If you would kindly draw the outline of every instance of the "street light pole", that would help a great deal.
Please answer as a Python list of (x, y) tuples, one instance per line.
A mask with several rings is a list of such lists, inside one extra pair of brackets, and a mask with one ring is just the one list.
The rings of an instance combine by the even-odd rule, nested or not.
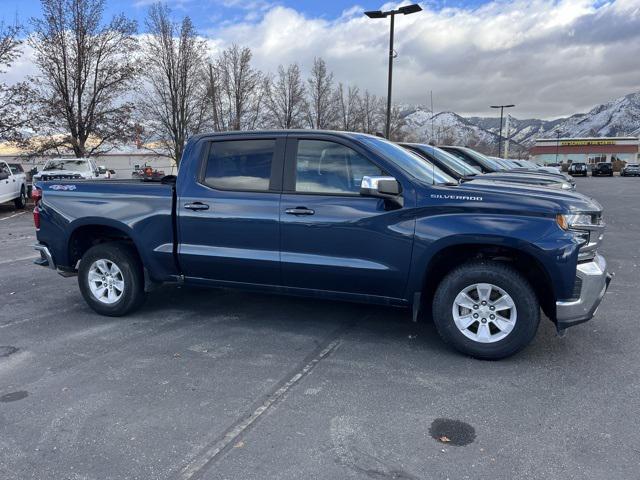
[(395, 15), (400, 14), (408, 15), (409, 14), (421, 11), (423, 9), (417, 4), (402, 6), (396, 10), (382, 11), (367, 11), (363, 13), (369, 18), (376, 19), (390, 17), (390, 29), (389, 48), (388, 71), (387, 100), (385, 132), (385, 136), (388, 140), (390, 137), (391, 110), (392, 100), (392, 87), (393, 65), (393, 59), (395, 58), (394, 45), (394, 37)]
[(393, 73), (394, 45), (394, 29), (395, 13), (390, 14), (390, 31), (389, 48), (388, 71), (387, 105), (386, 112), (385, 135), (386, 139), (390, 139), (390, 131), (392, 95), (392, 77)]
[(502, 153), (502, 135), (503, 117), (504, 109), (507, 108), (511, 108), (516, 106), (513, 104), (509, 104), (507, 105), (491, 105), (490, 108), (498, 109), (499, 107), (500, 111), (500, 123), (499, 140), (498, 157), (502, 158), (503, 154)]

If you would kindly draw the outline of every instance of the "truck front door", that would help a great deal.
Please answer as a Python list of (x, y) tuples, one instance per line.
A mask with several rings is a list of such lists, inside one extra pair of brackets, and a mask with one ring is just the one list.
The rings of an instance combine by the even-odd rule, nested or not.
[(19, 183), (13, 175), (8, 165), (4, 162), (0, 162), (0, 203), (3, 203), (12, 200), (18, 196), (17, 192), (19, 187)]
[(202, 145), (201, 161), (192, 158), (192, 171), (180, 171), (178, 186), (177, 212), (178, 224), (178, 251), (180, 265), (185, 276), (195, 280), (223, 283), (227, 282), (260, 285), (280, 285), (279, 244), (279, 210), (284, 150), (286, 137), (282, 135), (240, 135), (214, 138)]
[[(410, 262), (415, 222), (403, 208), (389, 209), (383, 200), (359, 195), (362, 176), (377, 176), (387, 174), (367, 156), (366, 152), (342, 138), (298, 135), (290, 135), (288, 139), (283, 192), (280, 210), (281, 220), (281, 254), (283, 285), (289, 287), (398, 298), (403, 298)], [(410, 195), (405, 201), (405, 206), (412, 206)]]

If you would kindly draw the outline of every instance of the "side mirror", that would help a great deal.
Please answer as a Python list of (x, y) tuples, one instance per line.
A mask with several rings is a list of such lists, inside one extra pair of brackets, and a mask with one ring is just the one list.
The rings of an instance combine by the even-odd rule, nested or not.
[(388, 209), (403, 207), (403, 199), (401, 195), (402, 188), (398, 181), (394, 178), (389, 176), (363, 176), (361, 184), (360, 193), (363, 196), (381, 198), (385, 200), (385, 204)]

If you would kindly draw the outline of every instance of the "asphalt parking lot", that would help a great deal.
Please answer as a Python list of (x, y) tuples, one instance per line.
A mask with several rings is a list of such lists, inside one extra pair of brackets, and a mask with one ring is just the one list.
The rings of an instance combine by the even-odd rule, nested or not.
[(444, 347), (431, 324), (413, 325), (409, 312), (387, 308), (225, 291), (164, 287), (152, 293), (142, 311), (125, 318), (98, 317), (83, 303), (76, 281), (32, 265), (34, 234), (30, 213), (16, 214), (10, 206), (0, 207), (0, 478), (5, 479), (312, 479), (497, 479), (638, 478), (640, 463), (640, 351), (638, 322), (640, 178), (577, 178), (578, 189), (603, 203), (608, 226), (603, 251), (616, 277), (594, 320), (557, 337), (551, 322), (543, 321), (533, 344), (518, 356), (498, 362), (471, 360)]

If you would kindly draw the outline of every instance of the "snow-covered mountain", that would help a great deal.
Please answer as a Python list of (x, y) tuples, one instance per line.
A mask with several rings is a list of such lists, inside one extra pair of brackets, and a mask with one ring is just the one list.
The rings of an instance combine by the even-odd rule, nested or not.
[[(508, 134), (504, 125), (503, 135), (508, 136), (514, 148), (528, 148), (534, 144), (536, 138), (554, 138), (558, 131), (564, 137), (613, 136), (640, 136), (640, 92), (635, 92), (595, 107), (588, 112), (554, 120), (526, 119), (521, 120), (510, 116)], [(473, 117), (465, 118), (453, 112), (439, 112), (432, 116), (430, 110), (423, 106), (402, 107), (402, 115), (405, 121), (404, 132), (410, 140), (473, 145), (491, 150), (497, 147), (500, 119), (495, 117)]]
[(497, 134), (490, 131), (452, 112), (440, 112), (432, 116), (431, 112), (421, 107), (417, 107), (413, 110), (406, 111), (404, 118), (405, 122), (404, 132), (408, 140), (417, 141), (433, 141), (440, 143), (461, 144), (466, 145), (491, 144), (498, 141)]
[(567, 118), (544, 136), (555, 136), (558, 129), (563, 136), (585, 137), (590, 136), (622, 136), (637, 135), (640, 130), (640, 92), (636, 92), (595, 107), (586, 114), (577, 114)]

